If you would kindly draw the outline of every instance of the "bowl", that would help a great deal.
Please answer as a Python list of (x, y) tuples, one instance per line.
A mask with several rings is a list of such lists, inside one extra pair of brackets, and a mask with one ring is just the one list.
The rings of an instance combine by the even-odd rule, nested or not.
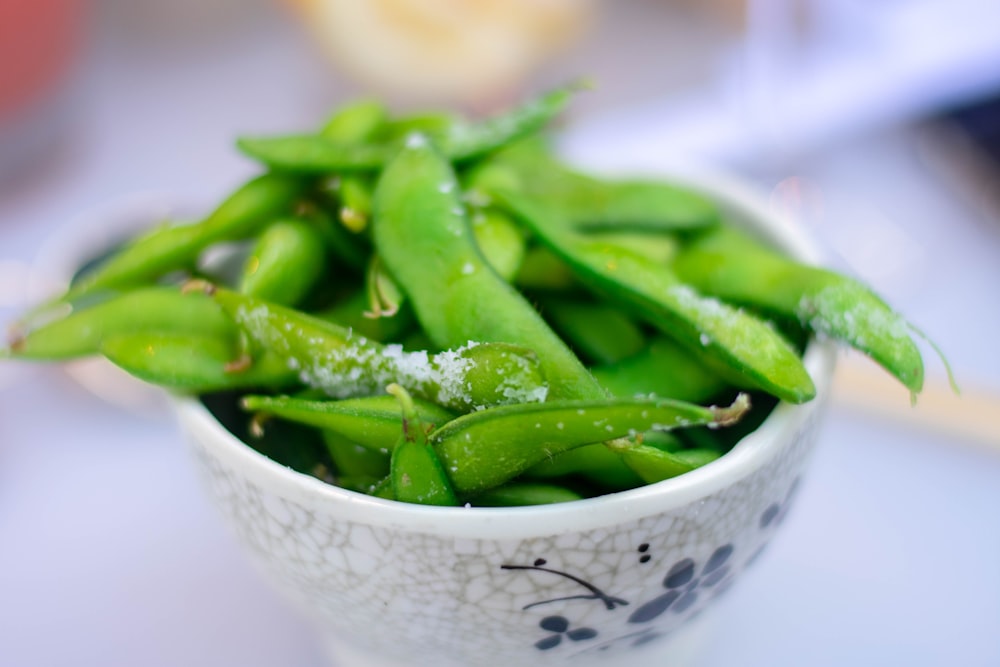
[[(441, 667), (528, 666), (573, 663), (687, 665), (708, 632), (714, 600), (740, 579), (775, 534), (791, 504), (813, 448), (835, 365), (835, 350), (829, 343), (811, 342), (803, 359), (818, 388), (817, 398), (803, 406), (780, 403), (761, 425), (721, 458), (686, 475), (637, 489), (559, 505), (513, 508), (437, 508), (386, 501), (341, 489), (277, 464), (239, 441), (196, 399), (176, 399), (174, 406), (209, 494), (263, 573), (312, 622), (337, 665), (392, 666), (431, 664)], [(717, 199), (733, 220), (808, 262), (818, 259), (810, 241), (791, 222), (774, 214), (753, 192), (726, 179), (706, 176), (677, 178)]]

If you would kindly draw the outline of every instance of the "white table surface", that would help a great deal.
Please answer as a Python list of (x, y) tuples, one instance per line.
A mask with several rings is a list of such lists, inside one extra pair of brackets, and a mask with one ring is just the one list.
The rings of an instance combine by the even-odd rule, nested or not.
[[(184, 447), (168, 414), (132, 414), (96, 398), (53, 367), (2, 364), (0, 368), (0, 666), (322, 665), (324, 658), (309, 628), (256, 576), (198, 486)], [(701, 665), (999, 665), (1000, 656), (1000, 454), (997, 450), (834, 404), (797, 504), (768, 553), (720, 605), (720, 632)], [(322, 68), (287, 29), (278, 36), (226, 48), (202, 45), (167, 59), (153, 46), (128, 52), (100, 46), (84, 67), (66, 136), (57, 149), (0, 189), (0, 323), (12, 319), (22, 306), (23, 272), (68, 220), (134, 194), (161, 190), (194, 202), (216, 199), (253, 170), (229, 147), (238, 131), (297, 128), (314, 122), (337, 96), (338, 84), (311, 86)], [(960, 377), (996, 392), (1000, 383), (996, 330), (1000, 330), (1000, 222), (957, 195), (927, 161), (913, 160), (913, 134), (906, 129), (857, 139), (796, 165), (798, 173), (824, 189), (828, 222), (817, 229), (851, 267), (868, 276), (947, 350)], [(903, 240), (888, 254), (897, 270), (888, 273), (855, 242), (867, 228)], [(574, 135), (571, 127), (568, 144), (587, 156), (627, 162), (610, 137)], [(750, 175), (769, 188), (786, 175), (773, 166)], [(881, 176), (878, 182), (857, 173), (859, 163)]]

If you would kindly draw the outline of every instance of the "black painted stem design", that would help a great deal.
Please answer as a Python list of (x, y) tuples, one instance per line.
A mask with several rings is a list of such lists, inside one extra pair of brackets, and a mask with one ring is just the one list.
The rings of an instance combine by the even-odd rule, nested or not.
[(510, 570), (531, 570), (549, 573), (569, 579), (590, 591), (590, 595), (577, 595), (536, 602), (525, 606), (523, 610), (554, 602), (577, 599), (586, 599), (601, 600), (609, 611), (619, 606), (627, 606), (629, 602), (620, 598), (608, 595), (595, 586), (571, 574), (549, 568), (543, 567), (544, 560), (541, 565), (501, 565), (501, 569)]

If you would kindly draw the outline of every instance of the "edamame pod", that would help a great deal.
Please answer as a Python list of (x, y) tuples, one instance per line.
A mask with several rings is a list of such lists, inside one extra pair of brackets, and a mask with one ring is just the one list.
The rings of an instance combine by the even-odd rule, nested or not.
[[(540, 404), (521, 404), (498, 407), (468, 414), (453, 420), (432, 432), (429, 437), (447, 471), (454, 487), (461, 496), (501, 485), (548, 458), (584, 445), (622, 438), (652, 429), (668, 429), (706, 424), (727, 425), (739, 420), (748, 408), (748, 401), (742, 397), (729, 408), (707, 408), (668, 399), (608, 399), (593, 401), (557, 401)], [(616, 440), (625, 452), (635, 444), (627, 441)]]
[[(557, 336), (520, 292), (511, 287), (489, 266), (472, 237), (452, 167), (424, 140), (409, 141), (383, 173), (376, 188), (374, 237), (378, 252), (398, 283), (404, 287), (421, 327), (438, 347), (450, 347), (467, 340), (498, 341), (522, 345), (535, 351), (549, 388), (549, 399), (601, 399), (607, 395), (565, 343)], [(629, 486), (639, 481), (617, 457), (601, 445), (573, 452), (565, 457), (569, 467), (591, 471), (613, 487)]]
[(436, 452), (429, 442), (427, 434), (408, 393), (399, 385), (391, 383), (386, 390), (398, 399), (402, 410), (402, 435), (392, 452), (390, 464), (390, 475), (394, 497), (397, 501), (442, 506), (457, 506), (458, 501), (447, 474)]
[(202, 250), (214, 243), (249, 238), (278, 217), (289, 214), (306, 187), (300, 179), (278, 174), (265, 174), (250, 181), (231, 195), (213, 212), (199, 223), (183, 226), (162, 228), (138, 239), (121, 250), (70, 286), (62, 300), (71, 301), (100, 289), (131, 287), (152, 281), (168, 271), (193, 265)]
[[(609, 179), (597, 178), (569, 168), (552, 155), (542, 141), (531, 136), (506, 148), (490, 158), (470, 179), (472, 186), (484, 190), (488, 195), (496, 185), (503, 189), (514, 189), (530, 197), (542, 197), (561, 212), (572, 226), (592, 230), (653, 229), (663, 231), (693, 230), (713, 225), (719, 221), (719, 211), (710, 199), (691, 189), (662, 181), (635, 179)], [(509, 169), (509, 175), (501, 173), (502, 168)]]
[[(547, 320), (551, 322), (556, 331), (584, 358), (595, 364), (611, 364), (636, 355), (645, 347), (645, 337), (639, 326), (619, 309), (605, 303), (585, 302), (568, 298), (558, 298), (540, 299), (539, 306)], [(603, 387), (608, 388), (607, 384), (602, 382)]]
[(622, 452), (623, 459), (648, 485), (689, 472), (718, 458), (721, 454), (717, 451), (707, 450), (684, 450), (676, 452), (669, 452), (662, 449), (641, 444)]
[(401, 117), (389, 119), (380, 130), (377, 139), (386, 140), (396, 140), (404, 138), (412, 133), (417, 132), (428, 135), (437, 141), (442, 137), (446, 136), (452, 127), (461, 121), (455, 116), (446, 112), (431, 111), (417, 113)]
[(314, 286), (323, 273), (325, 256), (322, 236), (312, 224), (297, 219), (284, 219), (273, 223), (264, 230), (246, 260), (238, 289), (245, 294), (276, 303), (290, 306), (299, 303)]
[(673, 263), (673, 268), (680, 278), (706, 293), (736, 303), (797, 319), (816, 333), (845, 342), (869, 356), (894, 376), (915, 395), (922, 389), (924, 372), (921, 354), (910, 335), (911, 326), (867, 287), (852, 279), (824, 269), (802, 265), (767, 247), (749, 235), (730, 227), (720, 227), (697, 237), (682, 249)]
[(343, 144), (359, 143), (367, 141), (382, 131), (389, 119), (388, 112), (384, 104), (376, 100), (363, 98), (356, 100), (337, 109), (330, 117), (320, 131), (320, 135), (333, 142)]
[(14, 336), (10, 342), (12, 357), (39, 360), (65, 360), (97, 354), (104, 339), (109, 336), (121, 334), (152, 333), (196, 335), (234, 342), (239, 331), (232, 321), (213, 300), (202, 294), (183, 294), (177, 287), (147, 287), (117, 295), (105, 301), (45, 324), (27, 334)]
[[(334, 431), (322, 431), (322, 438), (335, 467), (335, 473), (338, 480), (346, 478), (357, 480), (367, 479), (373, 481), (383, 478), (390, 473), (390, 457), (389, 452), (368, 448), (353, 442)], [(397, 423), (396, 435), (398, 440), (399, 423)]]
[(577, 279), (567, 264), (544, 246), (532, 245), (527, 249), (514, 283), (521, 289), (555, 291), (568, 291), (578, 285)]
[[(347, 146), (318, 135), (294, 135), (280, 137), (239, 139), (237, 145), (243, 153), (273, 168), (291, 172), (318, 174), (340, 172), (377, 170), (389, 162), (398, 149), (396, 142)], [(493, 151), (518, 138), (537, 131), (563, 110), (577, 86), (573, 85), (554, 90), (500, 115), (476, 123), (454, 122), (434, 140), (450, 161), (460, 162), (472, 159)]]
[(529, 506), (559, 503), (582, 499), (582, 495), (565, 487), (550, 483), (514, 481), (489, 490), (475, 496), (471, 501), (472, 505), (478, 507), (500, 507)]
[[(391, 396), (384, 395), (336, 400), (308, 400), (285, 396), (260, 396), (250, 395), (242, 399), (241, 406), (246, 410), (316, 427), (324, 431), (334, 432), (355, 444), (379, 451), (390, 451), (398, 439), (401, 426), (401, 418), (398, 401)], [(429, 425), (440, 426), (454, 418), (453, 414), (433, 403), (416, 398), (411, 399), (422, 422)]]
[(599, 398), (605, 395), (579, 360), (555, 334), (523, 296), (503, 280), (487, 263), (476, 245), (459, 196), (457, 183), (451, 165), (425, 141), (411, 141), (385, 169), (376, 188), (375, 203), (374, 239), (379, 256), (405, 292), (422, 327), (437, 345), (445, 348), (463, 344), (470, 340), (511, 343), (531, 349), (537, 354), (542, 372), (548, 382), (552, 398)]
[(525, 255), (526, 241), (523, 233), (517, 225), (504, 214), (493, 209), (488, 209), (474, 213), (470, 220), (473, 237), (485, 260), (499, 276), (508, 282), (512, 282), (517, 274)]
[(699, 359), (699, 350), (687, 350), (666, 336), (657, 336), (646, 347), (634, 355), (609, 363), (591, 368), (595, 377), (612, 395), (625, 397), (639, 395), (651, 395), (699, 403), (712, 399), (729, 387), (728, 383)]
[(469, 343), (459, 348), (432, 355), (422, 352), (405, 352), (400, 345), (381, 345), (336, 325), (302, 313), (220, 288), (210, 288), (215, 299), (255, 343), (283, 358), (306, 385), (325, 390), (330, 396), (342, 398), (375, 394), (391, 383), (398, 383), (416, 395), (460, 412), (498, 404), (544, 400), (548, 391), (534, 354), (527, 349), (511, 345)]
[(763, 321), (714, 299), (703, 297), (681, 281), (667, 268), (619, 247), (588, 239), (571, 231), (557, 214), (541, 207), (516, 193), (505, 192), (500, 195), (504, 205), (548, 247), (570, 265), (579, 278), (596, 290), (611, 297), (651, 323), (689, 349), (700, 350), (721, 371), (733, 376), (742, 386), (761, 388), (789, 402), (802, 403), (815, 397), (815, 387), (795, 350), (773, 329)]
[(100, 353), (128, 373), (144, 381), (161, 386), (193, 393), (202, 393), (239, 388), (292, 386), (296, 383), (295, 373), (289, 370), (283, 359), (269, 353), (262, 353), (244, 368), (242, 363), (234, 369), (234, 363), (240, 356), (237, 346), (231, 341), (207, 336), (157, 333), (131, 333), (106, 336), (100, 344)]

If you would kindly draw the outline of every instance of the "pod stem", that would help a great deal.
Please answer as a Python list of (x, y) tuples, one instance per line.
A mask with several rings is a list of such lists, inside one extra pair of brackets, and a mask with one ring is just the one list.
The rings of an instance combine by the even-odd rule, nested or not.
[[(960, 395), (961, 391), (954, 374), (952, 368), (943, 351), (922, 329), (911, 323), (907, 323), (910, 329), (931, 347), (941, 361), (945, 369), (951, 389), (956, 395)], [(917, 394), (911, 392), (911, 403), (915, 405), (917, 401)]]
[(745, 393), (740, 393), (730, 406), (722, 408), (714, 406), (710, 408), (714, 416), (715, 421), (711, 426), (716, 427), (721, 426), (723, 427), (730, 426), (736, 423), (748, 412), (751, 407), (751, 403), (749, 395)]
[(392, 383), (386, 387), (386, 392), (397, 398), (401, 406), (403, 435), (408, 442), (415, 442), (419, 434), (424, 434), (422, 425), (418, 415), (412, 398), (408, 392), (403, 387), (396, 383)]

